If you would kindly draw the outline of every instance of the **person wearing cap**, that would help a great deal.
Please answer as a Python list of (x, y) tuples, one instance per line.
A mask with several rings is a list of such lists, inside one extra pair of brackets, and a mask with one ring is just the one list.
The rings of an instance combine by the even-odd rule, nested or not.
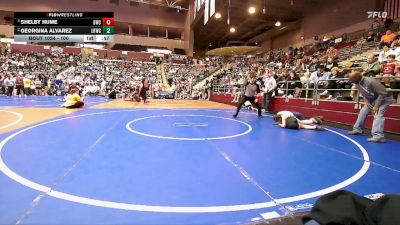
[(385, 142), (384, 135), (384, 114), (389, 106), (389, 105), (393, 103), (393, 97), (379, 81), (371, 77), (364, 77), (360, 71), (353, 71), (349, 76), (350, 81), (355, 84), (357, 89), (364, 98), (365, 104), (360, 111), (356, 122), (353, 127), (353, 130), (347, 132), (352, 135), (362, 134), (364, 128), (364, 124), (368, 114), (372, 112), (373, 117), (374, 116), (371, 133), (372, 137), (367, 140), (373, 142)]
[(316, 85), (320, 88), (326, 88), (328, 87), (328, 83), (327, 78), (328, 80), (330, 76), (330, 72), (326, 72), (325, 69), (325, 65), (321, 64), (316, 68), (318, 68), (317, 71), (313, 72), (310, 77), (309, 80), (309, 87), (312, 88)]
[(247, 101), (249, 101), (251, 104), (256, 105), (258, 112), (258, 116), (261, 117), (262, 117), (260, 104), (256, 99), (257, 92), (258, 93), (260, 93), (260, 88), (259, 84), (256, 83), (256, 78), (255, 74), (251, 74), (250, 77), (250, 79), (245, 81), (244, 83), (245, 89), (244, 94), (238, 104), (237, 107), (236, 113), (232, 116), (236, 118), (237, 117), (242, 105)]
[[(327, 80), (330, 78), (331, 74), (330, 72), (326, 72), (325, 69), (325, 65), (321, 64), (317, 66), (319, 67), (318, 68), (317, 71), (313, 72), (310, 77), (309, 80), (308, 88), (313, 89), (311, 88), (317, 87), (321, 89), (327, 89), (331, 81)], [(328, 91), (326, 90), (320, 95), (327, 95), (328, 93)]]

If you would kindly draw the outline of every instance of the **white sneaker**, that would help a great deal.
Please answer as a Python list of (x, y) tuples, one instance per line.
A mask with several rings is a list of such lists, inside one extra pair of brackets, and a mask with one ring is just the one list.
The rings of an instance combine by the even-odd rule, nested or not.
[(287, 98), (293, 98), (293, 95), (288, 95)]
[(328, 93), (328, 91), (326, 90), (319, 95), (327, 95)]
[(328, 100), (332, 100), (332, 97), (334, 96), (330, 95), (325, 99)]

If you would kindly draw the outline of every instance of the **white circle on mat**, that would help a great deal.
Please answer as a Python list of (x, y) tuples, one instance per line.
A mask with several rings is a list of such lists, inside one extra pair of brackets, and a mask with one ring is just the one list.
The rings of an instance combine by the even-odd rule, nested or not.
[[(177, 140), (186, 141), (196, 141), (213, 140), (217, 140), (233, 138), (245, 135), (251, 132), (253, 130), (252, 129), (251, 125), (242, 121), (237, 120), (229, 118), (216, 116), (200, 115), (186, 114), (182, 114), (180, 115), (166, 115), (152, 116), (139, 118), (131, 121), (126, 124), (126, 129), (130, 130), (129, 131), (139, 135), (149, 137), (163, 139)], [(136, 122), (148, 119), (157, 118), (161, 118), (163, 117), (197, 117), (216, 118), (231, 121), (242, 124), (246, 126), (247, 126), (247, 130), (241, 133), (227, 136), (207, 137), (177, 137), (167, 136), (155, 135), (147, 133), (141, 132), (132, 128), (132, 124)]]
[[(307, 193), (289, 197), (277, 199), (273, 201), (234, 205), (204, 206), (192, 206), (188, 207), (180, 206), (168, 206), (144, 205), (120, 202), (116, 202), (96, 199), (79, 196), (57, 191), (49, 187), (32, 181), (18, 174), (8, 167), (2, 159), (1, 154), (6, 143), (18, 135), (34, 128), (56, 122), (75, 118), (114, 113), (134, 111), (140, 111), (138, 110), (121, 110), (117, 111), (109, 111), (94, 113), (72, 116), (48, 121), (34, 125), (18, 131), (8, 136), (0, 142), (0, 170), (7, 176), (17, 182), (30, 188), (46, 194), (53, 197), (77, 203), (94, 206), (125, 210), (155, 212), (191, 213), (203, 213), (226, 212), (260, 209), (277, 206), (279, 204), (294, 202), (321, 196), (343, 188), (355, 182), (365, 175), (370, 166), (369, 155), (364, 147), (354, 140), (336, 131), (329, 129), (327, 131), (334, 133), (346, 139), (355, 145), (362, 153), (364, 162), (359, 171), (349, 178), (339, 183), (332, 186), (315, 191)], [(230, 113), (233, 111), (221, 110), (192, 109), (190, 110), (213, 111), (221, 111)], [(149, 110), (161, 110), (159, 109), (146, 109)], [(244, 113), (247, 114), (256, 114), (252, 113)]]

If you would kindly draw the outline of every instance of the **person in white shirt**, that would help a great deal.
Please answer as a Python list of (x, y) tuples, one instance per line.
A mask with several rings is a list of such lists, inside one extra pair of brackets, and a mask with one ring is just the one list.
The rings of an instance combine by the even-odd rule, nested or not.
[(387, 61), (387, 57), (390, 55), (396, 55), (395, 51), (394, 51), (388, 47), (386, 45), (381, 52), (379, 54), (378, 61), (381, 63), (383, 63)]
[(10, 97), (13, 95), (13, 92), (15, 84), (15, 79), (9, 74), (7, 74), (5, 79), (3, 81), (4, 86), (6, 89), (6, 95)]
[(320, 88), (326, 88), (328, 87), (328, 83), (327, 78), (328, 80), (331, 74), (330, 72), (325, 72), (325, 66), (321, 64), (317, 66), (319, 67), (318, 68), (317, 71), (313, 72), (310, 77), (309, 80), (309, 88), (314, 88), (315, 84), (316, 85)]
[(267, 67), (265, 74), (263, 75), (264, 89), (264, 109), (267, 111), (269, 111), (269, 107), (270, 101), (274, 93), (277, 86), (276, 81), (274, 77), (272, 72)]

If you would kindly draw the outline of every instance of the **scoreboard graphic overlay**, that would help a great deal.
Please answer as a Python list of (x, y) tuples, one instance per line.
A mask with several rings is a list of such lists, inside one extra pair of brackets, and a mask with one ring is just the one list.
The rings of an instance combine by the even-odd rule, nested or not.
[(92, 43), (97, 42), (112, 42), (114, 39), (114, 12), (14, 12), (14, 39), (18, 42), (88, 42)]

